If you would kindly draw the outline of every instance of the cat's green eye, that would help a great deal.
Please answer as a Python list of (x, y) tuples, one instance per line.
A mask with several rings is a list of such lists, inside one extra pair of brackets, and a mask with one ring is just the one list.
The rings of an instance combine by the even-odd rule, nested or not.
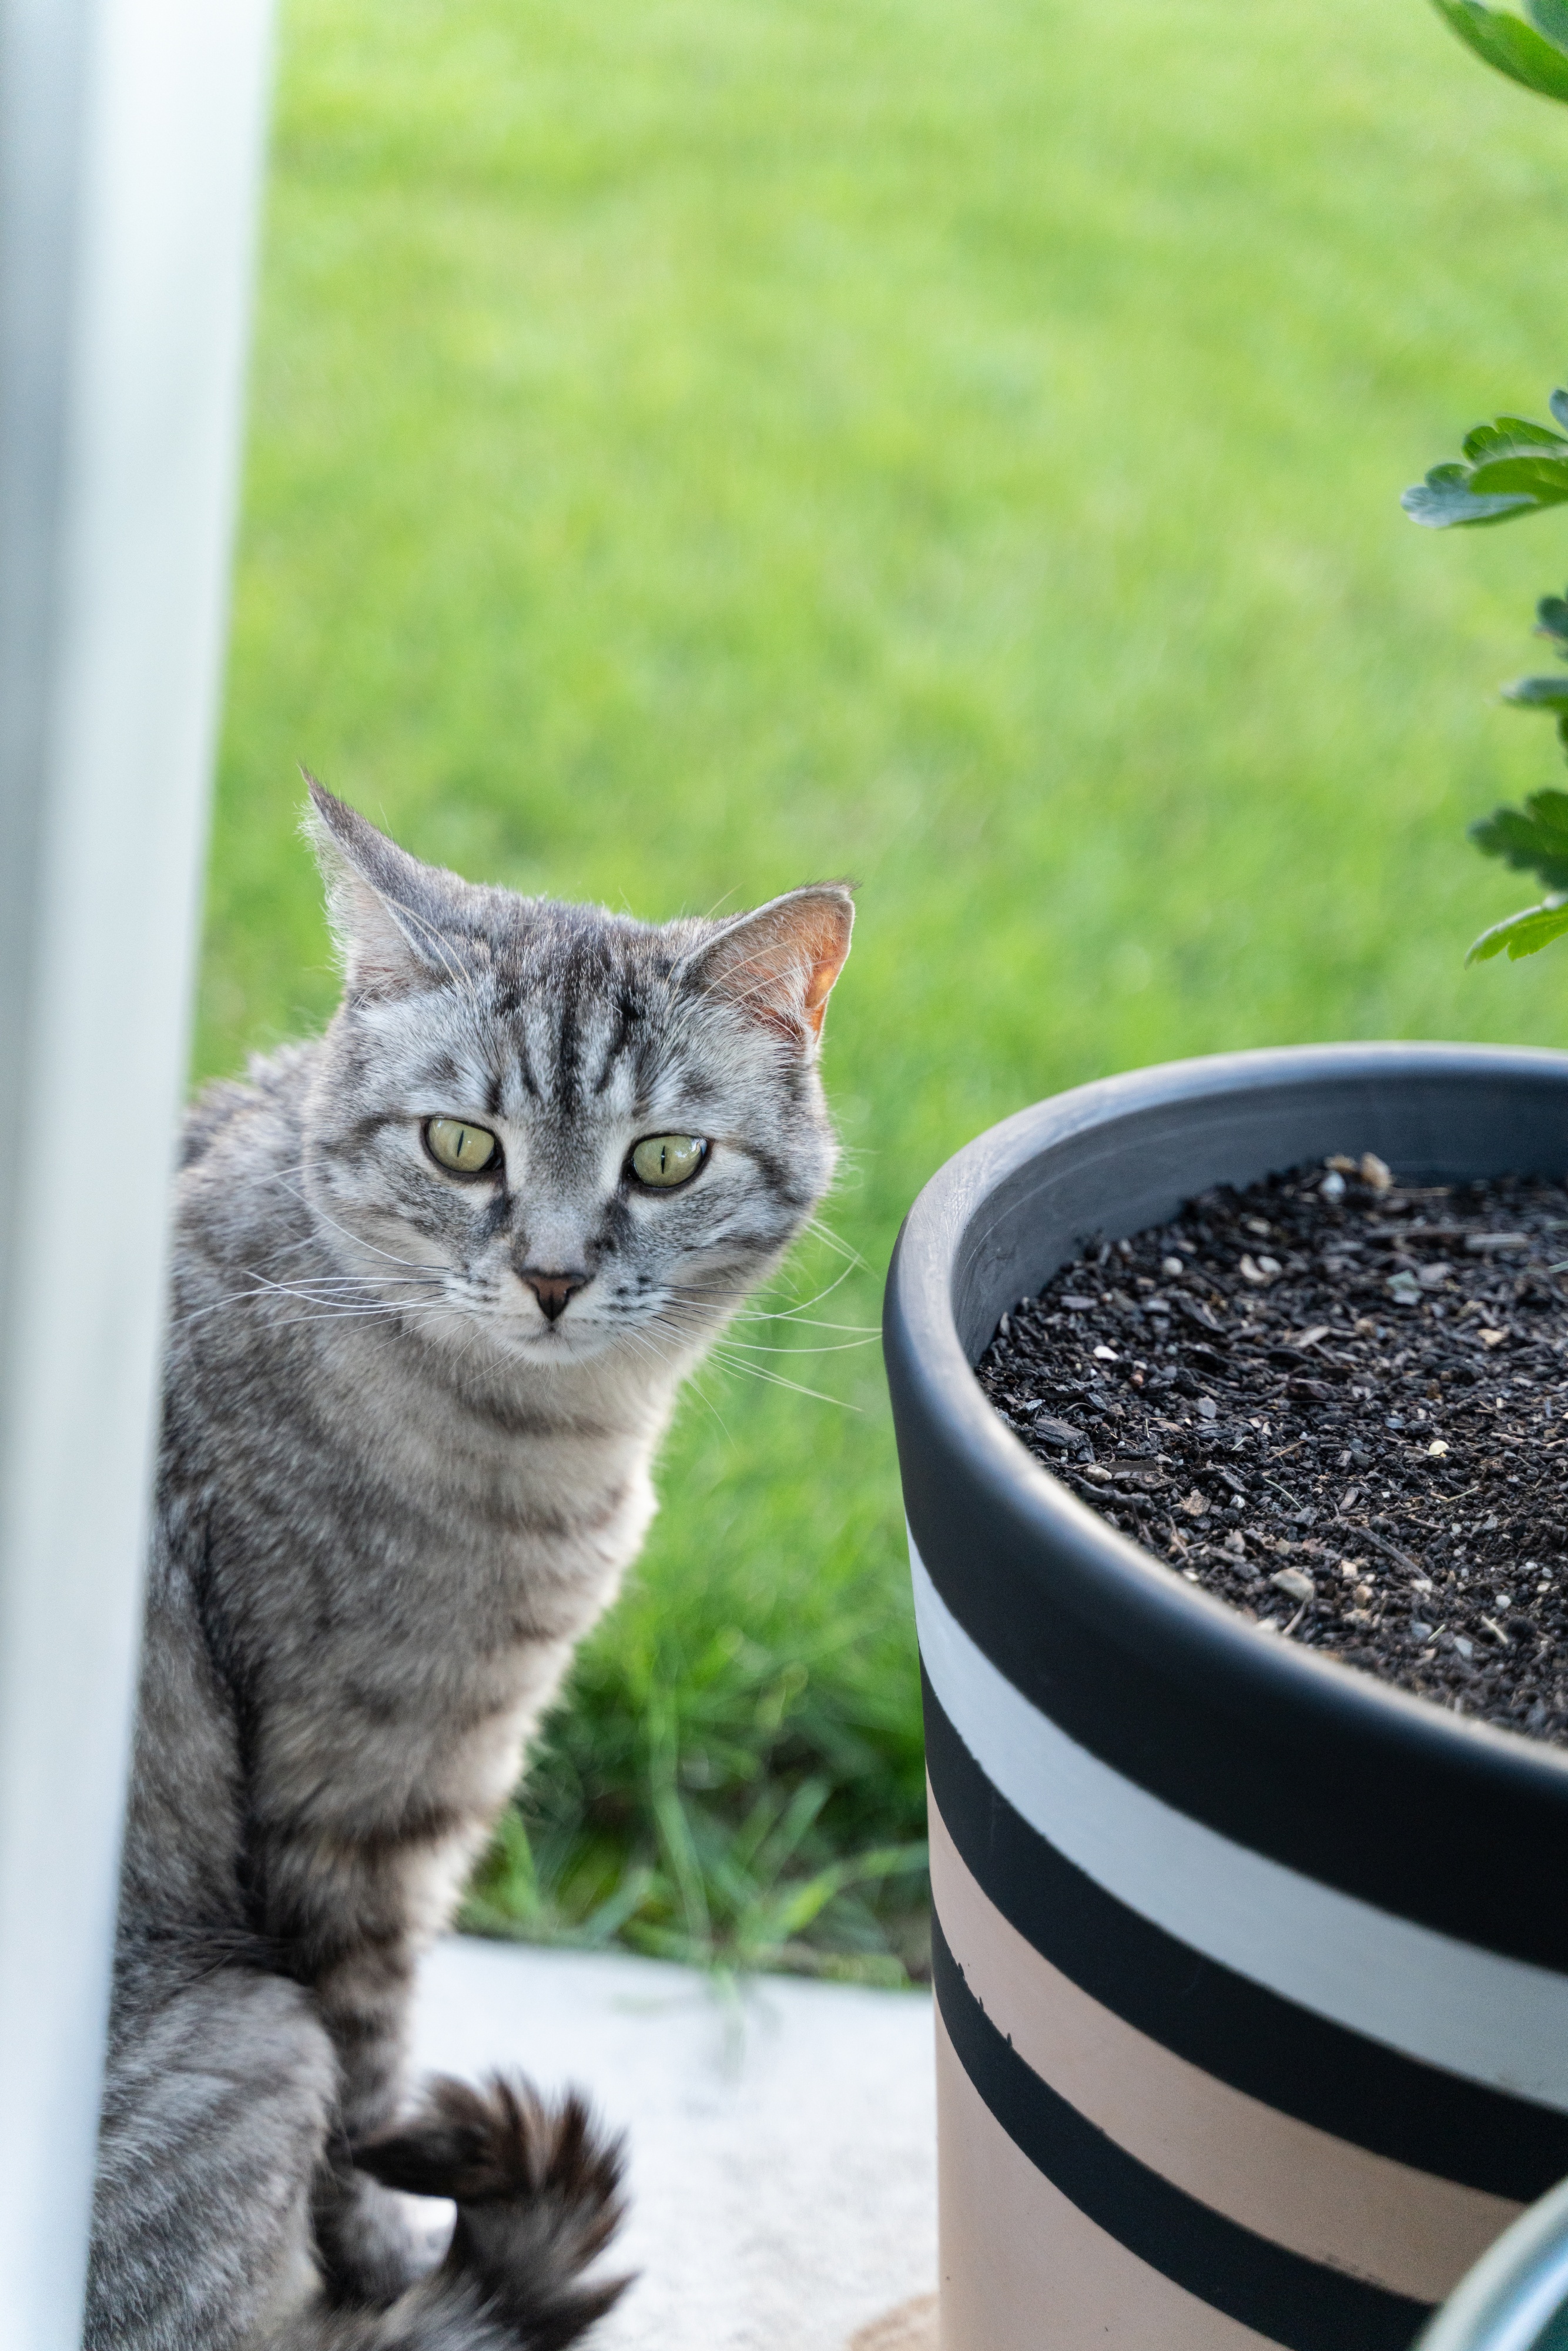
[(698, 1171), (706, 1155), (708, 1145), (705, 1139), (687, 1135), (669, 1134), (645, 1138), (637, 1144), (631, 1154), (631, 1168), (641, 1184), (654, 1188), (673, 1188), (688, 1181)]
[(478, 1174), (493, 1164), (498, 1150), (497, 1139), (490, 1131), (469, 1123), (448, 1118), (433, 1118), (425, 1123), (424, 1136), (430, 1154), (443, 1167), (465, 1176)]

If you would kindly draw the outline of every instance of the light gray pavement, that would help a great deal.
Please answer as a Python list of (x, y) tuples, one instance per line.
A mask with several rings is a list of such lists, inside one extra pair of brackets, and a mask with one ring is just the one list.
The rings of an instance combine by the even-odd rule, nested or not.
[(928, 2297), (936, 2284), (935, 2126), (931, 2007), (928, 1997), (769, 1976), (751, 1979), (727, 1998), (700, 1973), (625, 1955), (587, 1955), (451, 1938), (426, 1960), (415, 2021), (416, 2064), (472, 2076), (498, 2063), (519, 2065), (545, 2090), (581, 2085), (608, 2121), (629, 2131), (632, 2210), (618, 2254), (641, 2278), (593, 2341), (599, 2351), (845, 2351), (864, 2329), (864, 2351), (936, 2351)]

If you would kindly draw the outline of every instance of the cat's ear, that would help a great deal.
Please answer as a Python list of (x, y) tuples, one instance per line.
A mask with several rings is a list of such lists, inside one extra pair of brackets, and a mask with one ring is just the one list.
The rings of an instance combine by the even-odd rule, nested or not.
[(687, 968), (701, 987), (731, 998), (741, 1009), (810, 1050), (820, 1037), (830, 995), (849, 954), (853, 919), (853, 898), (847, 884), (829, 883), (800, 888), (735, 919), (695, 953)]
[(458, 957), (443, 927), (439, 884), (445, 878), (406, 853), (307, 771), (303, 770), (310, 799), (305, 824), (324, 879), (330, 927), (344, 962), (346, 987), (350, 999), (366, 1000), (408, 993), (455, 976)]

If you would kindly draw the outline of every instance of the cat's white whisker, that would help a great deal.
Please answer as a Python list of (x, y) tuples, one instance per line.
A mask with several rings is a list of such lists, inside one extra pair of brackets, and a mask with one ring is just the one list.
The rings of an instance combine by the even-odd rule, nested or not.
[[(427, 1286), (442, 1282), (445, 1277), (433, 1270), (429, 1272), (383, 1273), (370, 1270), (350, 1274), (310, 1279), (308, 1285), (312, 1290), (350, 1292), (379, 1287)], [(255, 1287), (269, 1290), (294, 1290), (303, 1286), (298, 1282), (278, 1280), (247, 1269), (247, 1278)]]
[(744, 1349), (748, 1352), (806, 1356), (815, 1356), (826, 1353), (855, 1351), (875, 1343), (880, 1337), (880, 1332), (872, 1332), (852, 1339), (823, 1345), (810, 1345), (796, 1347), (772, 1345), (727, 1336), (720, 1343), (727, 1349)]
[[(752, 1309), (746, 1319), (808, 1320), (808, 1310), (832, 1295), (855, 1269), (848, 1266), (837, 1278), (810, 1298), (788, 1308), (769, 1309), (759, 1305)], [(822, 1327), (872, 1327), (868, 1326), (836, 1326), (826, 1325)]]
[(816, 1217), (811, 1215), (804, 1220), (803, 1229), (809, 1231), (819, 1240), (836, 1250), (849, 1261), (850, 1270), (859, 1270), (871, 1274), (872, 1270), (861, 1253)]
[(881, 1336), (879, 1326), (842, 1324), (811, 1316), (773, 1312), (759, 1312), (755, 1314), (740, 1312), (734, 1319), (736, 1322), (745, 1324), (784, 1322), (797, 1327), (852, 1333), (869, 1338)]
[(862, 1408), (846, 1400), (810, 1388), (767, 1367), (727, 1358), (720, 1346), (712, 1350), (712, 1360), (727, 1364), (728, 1368), (769, 1384), (789, 1389), (803, 1396), (849, 1411), (858, 1413)]
[[(344, 1311), (354, 1311), (367, 1286), (374, 1282), (440, 1286), (443, 1277), (395, 1276), (345, 1277), (339, 1282), (300, 1283), (279, 1281), (246, 1269), (246, 1288), (220, 1296), (204, 1306), (172, 1319), (171, 1328), (182, 1328), (234, 1306), (262, 1301), (277, 1294), (306, 1302), (331, 1306)], [(393, 1313), (432, 1303), (421, 1298), (398, 1301), (364, 1300), (364, 1309)]]
[(390, 1262), (409, 1267), (418, 1271), (432, 1272), (437, 1270), (418, 1259), (404, 1257), (382, 1248), (339, 1221), (317, 1202), (308, 1201), (305, 1194), (297, 1191), (296, 1196), (308, 1206), (314, 1216), (340, 1234), (357, 1248), (370, 1250), (372, 1254), (385, 1259)]

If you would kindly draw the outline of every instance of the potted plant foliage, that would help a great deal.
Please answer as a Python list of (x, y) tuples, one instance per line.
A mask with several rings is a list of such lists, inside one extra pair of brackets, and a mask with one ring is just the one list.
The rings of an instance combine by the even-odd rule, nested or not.
[[(1471, 2262), (1568, 2168), (1568, 1712), (1552, 1678), (1568, 1628), (1568, 1527), (1551, 1519), (1528, 1562), (1504, 1559), (1513, 1491), (1536, 1493), (1504, 1422), (1524, 1411), (1542, 1448), (1568, 1342), (1559, 1262), (1522, 1263), (1521, 1238), (1448, 1207), (1484, 1178), (1562, 1178), (1568, 1165), (1568, 1055), (1442, 1045), (1360, 1045), (1238, 1054), (1114, 1077), (1024, 1111), (968, 1145), (925, 1186), (904, 1226), (889, 1275), (883, 1332), (910, 1535), (925, 1684), (936, 1912), (944, 2351), (1089, 2351), (1090, 2346), (1404, 2351)], [(1439, 526), (1494, 521), (1568, 500), (1568, 395), (1555, 396), (1556, 430), (1499, 418), (1406, 499), (1416, 519)], [(1343, 1217), (1347, 1170), (1374, 1188), (1361, 1239), (1272, 1255), (1266, 1201), (1252, 1246), (1137, 1253), (1188, 1204), (1220, 1190), (1233, 1228), (1246, 1186), (1312, 1167), (1290, 1193), (1301, 1217)], [(1478, 940), (1472, 955), (1526, 954), (1568, 929), (1568, 794), (1549, 791), (1478, 828), (1479, 846), (1542, 876), (1548, 897)], [(1531, 88), (1568, 99), (1568, 0), (1531, 0), (1531, 24), (1459, 0), (1437, 2), (1474, 48)], [(1077, 1387), (1025, 1387), (1007, 1368), (1020, 1311), (1049, 1334), (1114, 1298), (1123, 1336), (1070, 1342)], [(1344, 1312), (1303, 1331), (1253, 1307), (1341, 1265)], [(1422, 1494), (1437, 1566), (1354, 1480), (1364, 1460)], [(1568, 672), (1512, 690), (1568, 725)], [(1324, 1463), (1317, 1501), (1292, 1500), (1290, 1456)], [(1568, 650), (1568, 600), (1547, 599), (1541, 625)], [(1424, 1347), (1456, 1367), (1412, 1387)]]
[[(1557, 389), (1549, 399), (1552, 425), (1506, 413), (1477, 425), (1464, 438), (1461, 456), (1435, 467), (1404, 496), (1404, 507), (1415, 521), (1431, 528), (1487, 528), (1568, 503), (1568, 390)], [(1512, 960), (1537, 952), (1568, 931), (1568, 792), (1548, 788), (1527, 797), (1522, 809), (1500, 808), (1470, 828), (1477, 847), (1520, 871), (1533, 872), (1545, 885), (1545, 897), (1484, 931), (1471, 946), (1469, 960), (1483, 960), (1506, 951)], [(1568, 103), (1568, 0), (1530, 0), (1530, 21), (1489, 8), (1479, 0), (1434, 0), (1441, 14), (1484, 60), (1539, 95)], [(1564, 752), (1568, 755), (1568, 670), (1521, 678), (1502, 689), (1504, 699), (1520, 707), (1547, 711), (1554, 716)], [(1537, 603), (1537, 630), (1568, 663), (1568, 599), (1552, 592)]]

